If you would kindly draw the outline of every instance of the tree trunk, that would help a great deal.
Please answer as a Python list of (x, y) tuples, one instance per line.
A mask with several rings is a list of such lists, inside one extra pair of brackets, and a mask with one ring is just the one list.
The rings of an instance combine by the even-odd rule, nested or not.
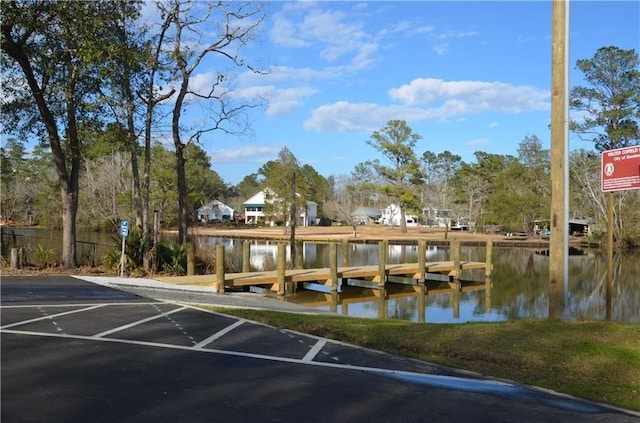
[(407, 233), (406, 215), (405, 214), (404, 207), (402, 206), (400, 206), (400, 221), (401, 233)]
[(68, 192), (66, 188), (61, 188), (61, 193), (63, 209), (63, 240), (61, 261), (65, 269), (72, 269), (77, 267), (76, 233), (76, 219), (78, 207), (78, 193)]
[(178, 228), (178, 243), (182, 245), (187, 241), (188, 235), (188, 230), (187, 196), (187, 188), (185, 170), (185, 161), (183, 155), (183, 145), (176, 149), (176, 162), (177, 178), (178, 200), (179, 211)]

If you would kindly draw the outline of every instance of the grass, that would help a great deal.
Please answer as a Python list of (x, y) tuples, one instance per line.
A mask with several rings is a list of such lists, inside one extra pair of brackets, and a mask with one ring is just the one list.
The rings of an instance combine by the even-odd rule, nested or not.
[(269, 311), (207, 307), (216, 311), (268, 324), (276, 327), (289, 329), (451, 367), (473, 371), (484, 375), (508, 379), (628, 409), (640, 411), (640, 325), (605, 322), (570, 323), (551, 320), (522, 320), (500, 323), (436, 324), (419, 324), (394, 320), (380, 320), (317, 315), (297, 314)]

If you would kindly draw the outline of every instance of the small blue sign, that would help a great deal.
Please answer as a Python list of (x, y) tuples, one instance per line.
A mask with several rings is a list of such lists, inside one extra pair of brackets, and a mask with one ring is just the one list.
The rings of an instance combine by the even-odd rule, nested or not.
[(120, 224), (120, 235), (123, 237), (127, 237), (129, 232), (128, 221), (121, 221)]

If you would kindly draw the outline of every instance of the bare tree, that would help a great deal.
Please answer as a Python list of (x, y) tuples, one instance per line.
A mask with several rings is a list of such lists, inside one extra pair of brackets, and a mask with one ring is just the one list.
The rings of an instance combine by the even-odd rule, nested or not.
[[(228, 82), (233, 72), (231, 68), (227, 74), (222, 67), (230, 65), (237, 69), (247, 69), (258, 72), (239, 57), (241, 48), (251, 42), (263, 20), (260, 7), (248, 2), (204, 2), (177, 0), (167, 0), (156, 3), (166, 22), (171, 24), (171, 53), (173, 70), (177, 87), (172, 112), (172, 134), (175, 150), (179, 208), (178, 225), (178, 241), (184, 243), (188, 235), (187, 186), (186, 182), (184, 148), (189, 142), (199, 142), (202, 136), (210, 132), (219, 130), (229, 133), (239, 134), (247, 131), (246, 120), (244, 114), (245, 110), (256, 105), (249, 103), (235, 104), (232, 97), (232, 89)], [(192, 85), (192, 80), (195, 73), (203, 64), (204, 58), (210, 58), (219, 68), (215, 70), (215, 76), (209, 86), (201, 88)], [(183, 113), (187, 104), (198, 102), (203, 103), (206, 118), (186, 126)], [(190, 134), (183, 138), (184, 133)]]

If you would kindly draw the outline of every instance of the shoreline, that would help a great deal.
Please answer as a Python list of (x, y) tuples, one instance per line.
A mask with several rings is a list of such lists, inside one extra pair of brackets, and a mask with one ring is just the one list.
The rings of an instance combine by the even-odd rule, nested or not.
[[(531, 237), (518, 235), (508, 236), (501, 234), (485, 234), (466, 231), (455, 231), (449, 230), (446, 234), (444, 228), (414, 227), (407, 228), (407, 233), (402, 233), (399, 227), (361, 225), (357, 227), (355, 237), (351, 226), (311, 226), (295, 228), (295, 240), (322, 243), (346, 240), (352, 243), (377, 243), (381, 241), (388, 241), (397, 244), (415, 244), (419, 240), (426, 240), (429, 245), (447, 245), (452, 240), (459, 240), (462, 245), (480, 246), (491, 240), (496, 247), (516, 247), (549, 248), (549, 239), (536, 236)], [(283, 241), (291, 241), (291, 234), (283, 227), (234, 227), (209, 225), (190, 227), (190, 234), (197, 236), (214, 236), (245, 239)], [(594, 248), (602, 248), (601, 243), (593, 241), (585, 237), (570, 237), (569, 245), (573, 247)], [(172, 234), (177, 233), (177, 229), (163, 230), (163, 232)]]

